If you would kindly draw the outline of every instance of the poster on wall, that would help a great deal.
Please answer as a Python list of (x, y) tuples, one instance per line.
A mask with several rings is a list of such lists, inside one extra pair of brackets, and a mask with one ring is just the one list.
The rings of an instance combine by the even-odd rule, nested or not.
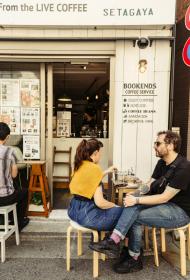
[(17, 79), (1, 79), (0, 82), (0, 86), (1, 102), (1, 106), (20, 106), (20, 95), (19, 84), (19, 80)]
[(11, 131), (11, 134), (18, 135), (20, 134), (20, 108), (18, 107), (1, 107), (0, 114), (0, 122), (4, 122), (7, 123)]
[(70, 137), (71, 131), (71, 112), (67, 111), (58, 111), (57, 114), (57, 137)]
[(23, 159), (40, 159), (40, 138), (39, 136), (23, 135)]
[(40, 134), (40, 108), (21, 108), (21, 134), (25, 134), (38, 135)]
[(21, 103), (21, 106), (26, 107), (39, 107), (40, 105), (40, 84), (39, 79), (21, 79), (20, 82)]

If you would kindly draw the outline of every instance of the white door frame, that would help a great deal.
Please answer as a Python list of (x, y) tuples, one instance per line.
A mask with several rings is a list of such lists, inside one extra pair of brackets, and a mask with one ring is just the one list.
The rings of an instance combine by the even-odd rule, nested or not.
[[(52, 204), (53, 202), (53, 163), (52, 165), (53, 159), (53, 66), (50, 62), (47, 66), (47, 110), (48, 114), (47, 121), (47, 127), (48, 131), (47, 138), (47, 143), (46, 152), (48, 181), (51, 194)], [(114, 102), (115, 96), (114, 92), (115, 86), (115, 57), (106, 57), (108, 60), (109, 58), (110, 66), (110, 94), (109, 99), (110, 97), (109, 104), (109, 144), (108, 151), (109, 149), (108, 163), (110, 166), (113, 162), (113, 140), (114, 126), (113, 128), (114, 122)], [(105, 58), (104, 56), (104, 58), (97, 56), (86, 57), (82, 58), (80, 55), (80, 59), (79, 57), (74, 57), (79, 60), (81, 59), (97, 61), (105, 60)], [(74, 58), (69, 57), (67, 58), (71, 60)], [(44, 130), (44, 134), (45, 136), (45, 132)]]

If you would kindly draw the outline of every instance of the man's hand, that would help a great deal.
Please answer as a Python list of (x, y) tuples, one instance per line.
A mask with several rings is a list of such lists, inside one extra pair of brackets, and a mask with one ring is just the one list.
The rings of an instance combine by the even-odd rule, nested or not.
[(132, 195), (129, 194), (127, 195), (126, 196), (123, 200), (123, 203), (125, 207), (134, 206), (136, 203), (136, 197)]

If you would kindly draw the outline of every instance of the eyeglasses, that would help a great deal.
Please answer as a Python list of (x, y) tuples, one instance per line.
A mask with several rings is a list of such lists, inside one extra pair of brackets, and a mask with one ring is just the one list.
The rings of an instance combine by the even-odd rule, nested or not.
[(155, 144), (153, 145), (158, 147), (162, 144), (168, 144), (164, 142), (155, 141), (154, 143)]

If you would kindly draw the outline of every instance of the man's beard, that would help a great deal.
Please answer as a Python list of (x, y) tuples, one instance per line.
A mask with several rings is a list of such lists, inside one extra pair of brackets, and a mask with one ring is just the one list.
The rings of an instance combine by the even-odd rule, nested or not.
[(163, 158), (163, 155), (161, 154), (156, 150), (155, 149), (156, 155), (156, 157)]

